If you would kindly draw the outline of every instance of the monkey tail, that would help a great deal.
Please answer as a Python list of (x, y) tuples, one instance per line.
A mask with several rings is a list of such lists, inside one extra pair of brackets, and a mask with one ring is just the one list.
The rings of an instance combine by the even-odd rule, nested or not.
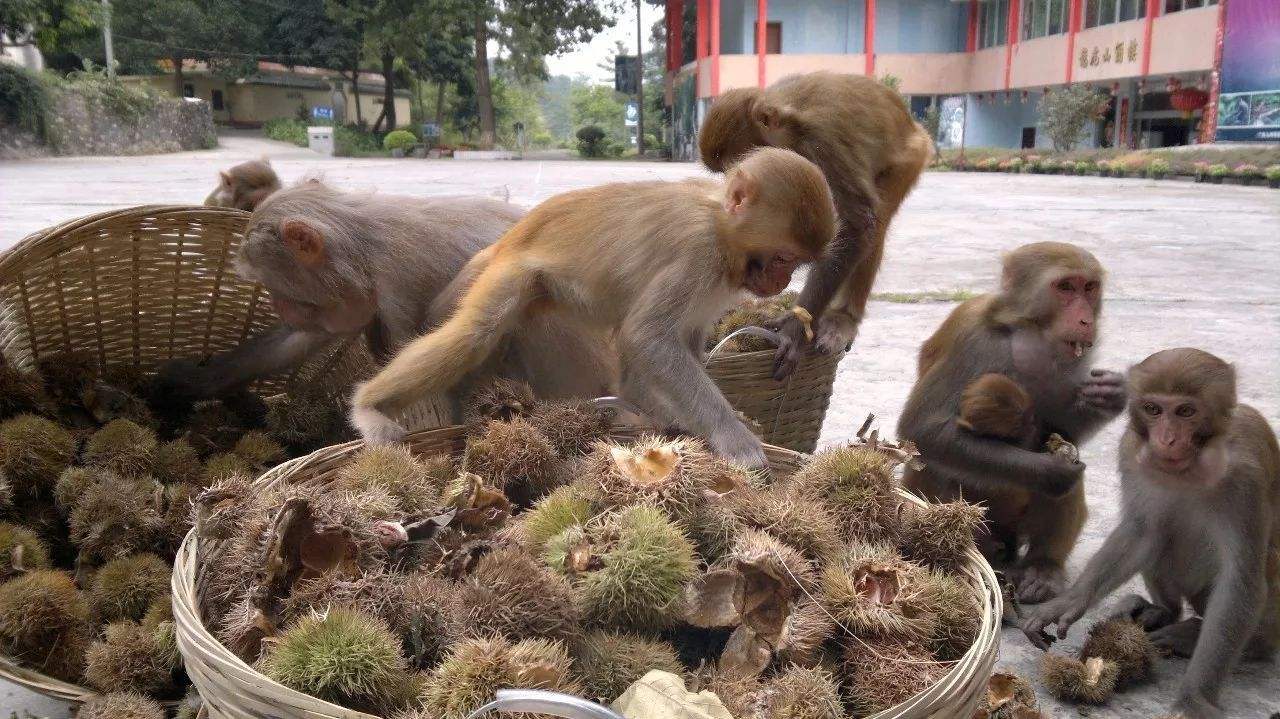
[(532, 297), (537, 280), (532, 273), (509, 262), (494, 261), (476, 280), (451, 318), (437, 329), (407, 345), (374, 377), (359, 388), (353, 399), (354, 409), (373, 409), (386, 413), (402, 410), (424, 395), (447, 391), (463, 379), (467, 373), (484, 362), (515, 327)]

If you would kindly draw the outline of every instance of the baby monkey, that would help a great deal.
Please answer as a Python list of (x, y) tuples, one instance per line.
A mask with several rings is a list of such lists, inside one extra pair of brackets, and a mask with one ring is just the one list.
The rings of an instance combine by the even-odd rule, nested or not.
[(230, 207), (251, 212), (268, 196), (281, 189), (281, 183), (278, 176), (265, 158), (239, 164), (219, 173), (219, 183), (204, 201), (204, 206), (215, 206)]

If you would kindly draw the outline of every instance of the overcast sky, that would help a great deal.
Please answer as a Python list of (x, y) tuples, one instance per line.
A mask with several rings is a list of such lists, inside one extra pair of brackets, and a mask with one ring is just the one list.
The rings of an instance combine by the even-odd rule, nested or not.
[[(576, 76), (584, 73), (594, 82), (612, 81), (611, 74), (608, 78), (597, 68), (598, 64), (612, 57), (615, 41), (620, 40), (625, 43), (629, 52), (634, 52), (636, 41), (636, 8), (634, 2), (629, 2), (627, 10), (619, 14), (615, 25), (594, 37), (590, 43), (578, 46), (575, 50), (559, 57), (547, 57), (547, 64), (550, 74)], [(651, 24), (660, 17), (663, 10), (641, 3), (644, 40), (647, 46)]]

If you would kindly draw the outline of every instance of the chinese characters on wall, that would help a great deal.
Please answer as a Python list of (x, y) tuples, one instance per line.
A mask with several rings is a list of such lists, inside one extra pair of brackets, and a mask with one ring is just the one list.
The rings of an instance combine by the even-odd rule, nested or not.
[(1083, 47), (1079, 51), (1078, 62), (1081, 68), (1095, 67), (1112, 63), (1119, 64), (1138, 61), (1138, 44), (1137, 39), (1131, 39), (1127, 42), (1121, 41), (1103, 46)]

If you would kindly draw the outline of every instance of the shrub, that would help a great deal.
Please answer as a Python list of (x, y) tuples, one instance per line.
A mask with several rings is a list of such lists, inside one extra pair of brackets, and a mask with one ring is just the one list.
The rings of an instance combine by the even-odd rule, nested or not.
[(1263, 177), (1263, 173), (1262, 169), (1255, 165), (1251, 164), (1240, 164), (1234, 170), (1235, 176), (1244, 179), (1254, 179)]
[(307, 125), (301, 121), (291, 118), (276, 118), (265, 122), (262, 127), (267, 138), (291, 143), (300, 147), (308, 147)]
[(1021, 172), (1028, 174), (1039, 174), (1042, 170), (1042, 165), (1040, 160), (1030, 156), (1028, 159), (1022, 162), (1020, 169)]
[(383, 139), (382, 144), (384, 150), (391, 151), (398, 149), (407, 150), (411, 148), (418, 142), (412, 133), (406, 130), (394, 130), (386, 135)]
[(1084, 175), (1091, 174), (1095, 169), (1093, 163), (1086, 161), (1080, 161), (1075, 164), (1075, 170), (1077, 174)]
[(999, 161), (993, 157), (986, 158), (975, 163), (975, 169), (985, 172), (993, 171), (997, 169)]
[(1170, 167), (1167, 161), (1158, 158), (1153, 160), (1147, 165), (1146, 172), (1148, 177), (1157, 180), (1162, 179), (1168, 174)]
[(383, 146), (377, 134), (353, 125), (334, 127), (335, 155), (344, 157), (378, 155), (384, 155)]
[(1201, 182), (1208, 176), (1209, 172), (1210, 164), (1202, 161), (1194, 162), (1193, 169), (1196, 182)]
[(1079, 140), (1088, 122), (1098, 119), (1106, 111), (1109, 101), (1107, 96), (1084, 84), (1075, 84), (1046, 94), (1040, 99), (1039, 108), (1041, 124), (1057, 150), (1071, 150)]
[(1222, 164), (1214, 164), (1209, 166), (1208, 171), (1209, 176), (1217, 178), (1224, 177), (1229, 174), (1228, 168)]
[(998, 163), (997, 168), (1001, 171), (1015, 173), (1020, 172), (1024, 162), (1022, 158), (1018, 157), (1012, 157)]
[(48, 109), (48, 98), (45, 87), (40, 81), (39, 77), (24, 68), (8, 63), (0, 63), (0, 119), (5, 124), (18, 127), (33, 134), (42, 141), (45, 139), (45, 116)]
[(1264, 172), (1267, 179), (1272, 182), (1280, 181), (1280, 165), (1271, 165), (1266, 168)]
[(1098, 160), (1095, 164), (1100, 176), (1105, 177), (1109, 176), (1112, 168), (1112, 163), (1105, 160)]
[(603, 157), (607, 149), (606, 132), (601, 128), (594, 125), (588, 125), (579, 129), (575, 135), (578, 141), (578, 152), (585, 157)]
[(125, 83), (107, 74), (105, 68), (95, 66), (91, 61), (86, 59), (82, 70), (74, 71), (68, 74), (65, 79), (54, 81), (59, 85), (83, 96), (86, 100), (123, 120), (137, 120), (155, 108), (164, 98), (162, 93), (149, 85)]
[(1061, 167), (1058, 161), (1050, 158), (1048, 158), (1041, 161), (1040, 166), (1041, 171), (1046, 174), (1056, 174), (1060, 171)]

